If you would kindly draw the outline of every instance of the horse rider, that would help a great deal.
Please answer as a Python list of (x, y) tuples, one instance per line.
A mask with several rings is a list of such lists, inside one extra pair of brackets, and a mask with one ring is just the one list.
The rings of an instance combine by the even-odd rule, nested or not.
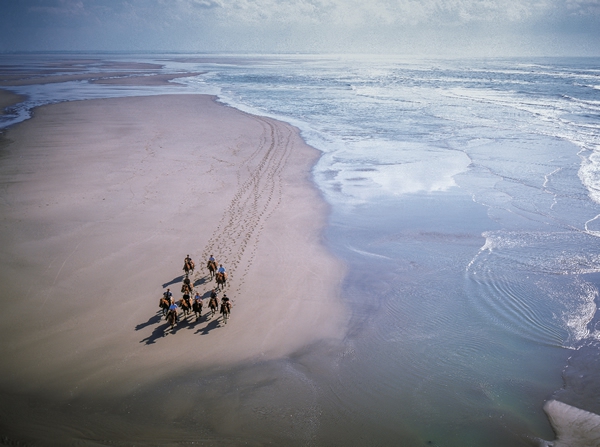
[(219, 264), (219, 267), (217, 272), (220, 273), (224, 274), (226, 273), (226, 269), (221, 265), (223, 264)]
[(199, 301), (201, 303), (202, 301), (202, 297), (200, 296), (198, 292), (197, 291), (194, 297), (194, 301)]
[(226, 294), (224, 294), (221, 301), (221, 313), (224, 313), (224, 309), (227, 309), (227, 312), (230, 313), (231, 309), (231, 303), (229, 299)]
[(167, 288), (167, 290), (163, 295), (165, 299), (169, 302), (173, 301), (172, 300), (172, 293), (170, 292), (170, 288)]
[(183, 299), (191, 309), (191, 298), (190, 296), (187, 292), (183, 294)]
[(216, 262), (214, 256), (211, 254), (208, 260), (210, 262)]
[(183, 270), (186, 270), (186, 276), (187, 274), (187, 270), (193, 270), (195, 266), (195, 265), (189, 254), (188, 254), (184, 260), (184, 265)]
[(215, 288), (213, 288), (211, 292), (210, 297), (211, 299), (215, 299), (216, 301), (217, 297), (217, 293)]
[(181, 292), (184, 293), (188, 293), (186, 292), (192, 293), (193, 291), (193, 287), (189, 278), (189, 277), (186, 276), (184, 280), (181, 288)]
[(169, 312), (174, 312), (176, 319), (177, 323), (178, 322), (178, 318), (179, 316), (177, 311), (178, 307), (176, 303), (172, 302), (172, 303), (169, 308)]

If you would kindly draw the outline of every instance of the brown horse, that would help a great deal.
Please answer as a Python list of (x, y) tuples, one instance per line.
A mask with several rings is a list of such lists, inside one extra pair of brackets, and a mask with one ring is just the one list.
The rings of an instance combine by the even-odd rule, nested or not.
[(195, 265), (193, 261), (191, 259), (187, 258), (186, 259), (184, 262), (184, 264), (183, 269), (187, 277), (190, 273), (194, 274), (193, 273)]
[(192, 308), (196, 317), (196, 321), (197, 321), (201, 318), (203, 304), (201, 299), (194, 299), (193, 303)]
[(207, 263), (207, 269), (209, 270), (210, 278), (211, 279), (213, 278), (217, 269), (217, 265), (216, 261), (212, 261), (210, 259)]
[(208, 305), (210, 310), (211, 310), (211, 314), (210, 318), (212, 318), (215, 314), (218, 307), (218, 303), (216, 297), (214, 298), (211, 297)]
[(186, 317), (190, 314), (191, 310), (191, 303), (188, 295), (188, 299), (183, 298), (178, 303), (182, 310), (184, 317)]
[(166, 317), (171, 329), (173, 329), (178, 318), (177, 317), (177, 310), (175, 309), (171, 309), (173, 310), (169, 310)]
[(224, 288), (226, 285), (227, 277), (227, 273), (223, 273), (217, 272), (215, 276), (215, 278), (217, 285), (219, 289), (224, 289)]
[(160, 309), (162, 309), (163, 316), (166, 316), (167, 315), (170, 304), (169, 299), (168, 301), (165, 297), (161, 297), (159, 301), (159, 305)]
[(191, 284), (185, 282), (182, 284), (181, 291), (181, 292), (185, 294), (187, 293), (191, 294), (193, 291)]

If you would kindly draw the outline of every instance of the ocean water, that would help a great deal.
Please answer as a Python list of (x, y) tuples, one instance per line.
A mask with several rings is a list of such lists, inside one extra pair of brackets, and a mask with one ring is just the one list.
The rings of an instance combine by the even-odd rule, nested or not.
[[(307, 142), (324, 153), (313, 171), (313, 178), (332, 208), (325, 239), (330, 249), (349, 265), (341, 296), (353, 315), (342, 346), (314, 345), (288, 359), (229, 372), (237, 387), (248, 391), (243, 398), (232, 399), (231, 410), (243, 422), (234, 433), (220, 426), (217, 439), (255, 444), (320, 445), (484, 446), (491, 447), (539, 445), (555, 436), (543, 406), (551, 399), (600, 415), (600, 323), (598, 314), (600, 275), (600, 59), (554, 58), (550, 59), (416, 60), (388, 57), (340, 56), (285, 56), (119, 55), (121, 59), (163, 62), (165, 72), (187, 70), (204, 74), (178, 80), (182, 94), (206, 93), (218, 95), (219, 101), (248, 112), (274, 117), (296, 125)], [(162, 93), (160, 88), (128, 88), (73, 82), (11, 89), (30, 97), (3, 119), (6, 126), (27, 118), (32, 105), (85, 98)], [(280, 384), (258, 389), (248, 378), (254, 371)], [(197, 391), (199, 400), (211, 402), (200, 387), (219, 380), (222, 373), (206, 374)], [(282, 419), (281, 411), (291, 413), (289, 421)], [(258, 416), (246, 408), (262, 408)]]

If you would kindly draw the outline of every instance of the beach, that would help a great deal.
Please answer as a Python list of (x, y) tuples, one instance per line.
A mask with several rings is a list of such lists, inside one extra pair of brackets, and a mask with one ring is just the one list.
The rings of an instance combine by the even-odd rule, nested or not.
[[(344, 335), (348, 317), (339, 297), (345, 267), (324, 248), (321, 240), (329, 209), (311, 180), (310, 172), (320, 153), (304, 143), (294, 127), (271, 119), (250, 115), (216, 103), (214, 97), (199, 95), (165, 95), (67, 102), (37, 108), (32, 119), (11, 128), (1, 138), (0, 182), (2, 186), (0, 238), (3, 242), (1, 261), (2, 299), (0, 357), (0, 411), (3, 435), (17, 441), (59, 445), (95, 435), (73, 434), (68, 424), (78, 425), (71, 404), (88, 409), (95, 402), (118, 402), (144, 390), (150, 394), (178, 376), (218, 370), (221, 375), (246, 363), (277, 361), (314, 343), (339, 341)], [(168, 287), (179, 300), (183, 261), (188, 253), (197, 265), (192, 277), (197, 292), (205, 298), (204, 317), (198, 322), (191, 316), (171, 330), (158, 310), (159, 299)], [(206, 260), (212, 254), (227, 270), (230, 278), (224, 292), (233, 300), (232, 316), (226, 326), (219, 318), (207, 319), (206, 298), (216, 284), (207, 277)], [(94, 433), (100, 425), (115, 426), (100, 417), (87, 426)]]
[[(596, 60), (539, 60), (548, 70), (540, 74), (522, 61), (406, 61), (304, 56), (164, 55), (62, 55), (11, 55), (2, 59), (0, 81), (0, 159), (3, 310), (0, 314), (0, 440), (7, 445), (308, 446), (524, 446), (597, 444), (598, 390), (598, 200), (597, 115)], [(170, 330), (157, 305), (167, 288), (177, 301), (182, 297), (183, 261), (189, 253), (198, 267), (191, 278), (204, 303), (203, 319), (189, 316)], [(211, 254), (229, 271), (226, 292), (233, 302), (230, 322), (208, 317), (207, 301), (213, 286), (204, 265)]]

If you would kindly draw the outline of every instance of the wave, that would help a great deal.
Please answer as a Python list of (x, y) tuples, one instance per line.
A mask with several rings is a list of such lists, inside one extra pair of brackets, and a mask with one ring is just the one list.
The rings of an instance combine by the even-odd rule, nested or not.
[[(468, 265), (466, 271), (469, 294), (473, 307), (483, 314), (485, 318), (537, 342), (574, 349), (583, 341), (591, 339), (600, 339), (600, 331), (590, 325), (598, 312), (597, 305), (598, 291), (595, 285), (585, 280), (582, 275), (600, 272), (600, 255), (589, 242), (597, 242), (594, 237), (583, 233), (499, 232), (485, 233), (486, 242), (477, 255)], [(584, 246), (591, 247), (582, 251)]]

